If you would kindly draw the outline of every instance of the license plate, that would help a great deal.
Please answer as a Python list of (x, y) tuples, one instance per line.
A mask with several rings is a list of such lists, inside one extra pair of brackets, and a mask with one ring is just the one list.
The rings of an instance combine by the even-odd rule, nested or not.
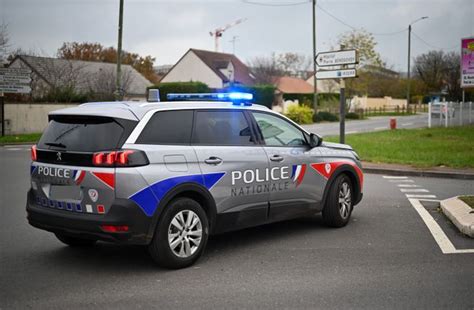
[(62, 201), (73, 200), (77, 201), (82, 199), (81, 195), (81, 191), (79, 186), (65, 186), (51, 185), (49, 198), (53, 200), (60, 200)]

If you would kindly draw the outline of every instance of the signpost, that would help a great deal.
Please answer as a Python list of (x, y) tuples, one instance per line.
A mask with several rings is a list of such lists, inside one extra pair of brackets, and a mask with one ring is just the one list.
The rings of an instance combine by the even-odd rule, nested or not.
[(357, 58), (357, 54), (356, 50), (342, 50), (340, 51), (322, 52), (317, 54), (316, 58), (316, 62), (320, 67), (329, 66), (336, 66), (354, 64), (358, 62)]
[(27, 68), (0, 68), (0, 97), (1, 113), (2, 135), (3, 137), (5, 134), (5, 121), (4, 98), (4, 93), (26, 94), (31, 92), (31, 86), (30, 88), (31, 78), (31, 70)]
[(351, 50), (344, 50), (341, 45), (341, 50), (338, 51), (322, 52), (316, 55), (316, 63), (321, 67), (339, 67), (339, 68), (328, 70), (317, 70), (315, 76), (315, 84), (316, 80), (331, 79), (339, 79), (340, 81), (340, 143), (345, 143), (345, 83), (344, 79), (357, 77), (357, 70), (354, 68), (347, 68), (348, 65), (354, 65), (358, 63), (357, 51), (353, 49)]

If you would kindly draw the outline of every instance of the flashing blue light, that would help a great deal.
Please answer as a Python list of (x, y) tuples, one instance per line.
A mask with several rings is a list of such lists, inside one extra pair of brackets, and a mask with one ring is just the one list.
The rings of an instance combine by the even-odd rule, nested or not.
[(169, 101), (178, 100), (184, 100), (182, 101), (191, 100), (202, 101), (206, 100), (211, 101), (231, 101), (235, 104), (240, 105), (251, 105), (250, 101), (253, 99), (253, 94), (249, 93), (237, 92), (233, 92), (229, 93), (183, 93), (179, 94), (177, 93), (173, 93), (167, 94), (167, 98)]

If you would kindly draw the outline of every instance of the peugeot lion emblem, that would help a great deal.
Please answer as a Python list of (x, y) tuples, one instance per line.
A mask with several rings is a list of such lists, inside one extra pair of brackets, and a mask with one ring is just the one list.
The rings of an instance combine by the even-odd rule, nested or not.
[(57, 160), (60, 161), (62, 160), (61, 156), (62, 156), (61, 152), (57, 152), (56, 156), (57, 154)]

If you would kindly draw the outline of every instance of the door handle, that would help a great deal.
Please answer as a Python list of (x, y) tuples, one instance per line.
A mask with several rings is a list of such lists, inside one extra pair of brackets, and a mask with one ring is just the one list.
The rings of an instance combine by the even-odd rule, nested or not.
[(212, 156), (207, 159), (203, 161), (206, 162), (204, 163), (211, 165), (217, 165), (222, 163), (222, 159), (218, 157)]
[(270, 158), (271, 161), (279, 162), (283, 161), (284, 158), (282, 156), (278, 155), (274, 155), (271, 157)]

